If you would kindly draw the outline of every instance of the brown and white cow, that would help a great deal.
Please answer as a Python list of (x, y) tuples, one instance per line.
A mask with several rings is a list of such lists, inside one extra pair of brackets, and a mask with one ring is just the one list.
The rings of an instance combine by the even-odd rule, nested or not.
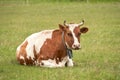
[(81, 48), (80, 41), (80, 36), (82, 33), (86, 33), (88, 30), (88, 28), (86, 27), (80, 27), (83, 25), (84, 21), (78, 24), (72, 24), (74, 23), (67, 24), (65, 20), (64, 25), (59, 24), (59, 29), (51, 30), (46, 30), (36, 33), (33, 34), (26, 38), (22, 44), (18, 46), (17, 51), (17, 56), (16, 56), (19, 63), (23, 65), (35, 65), (43, 67), (52, 67), (50, 68), (57, 67), (72, 66), (74, 65), (72, 59), (72, 49), (75, 50), (77, 50)]

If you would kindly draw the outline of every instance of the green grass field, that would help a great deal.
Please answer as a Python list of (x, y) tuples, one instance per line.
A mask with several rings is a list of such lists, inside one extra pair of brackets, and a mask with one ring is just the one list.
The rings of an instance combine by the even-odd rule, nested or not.
[[(33, 3), (26, 4), (21, 2), (19, 3), (12, 3), (2, 2), (1, 0), (0, 7), (0, 80), (120, 80), (120, 2), (108, 2), (104, 3), (100, 2), (95, 3), (77, 2), (62, 2), (60, 3), (56, 2), (50, 3), (52, 2), (37, 3), (31, 4)], [(83, 19), (85, 19), (85, 26), (89, 26), (89, 32), (84, 35), (81, 36), (81, 39), (82, 49), (77, 51), (74, 51), (74, 55), (73, 59), (76, 64), (74, 67), (58, 68), (52, 69), (48, 68), (44, 68), (33, 66), (23, 66), (18, 64), (16, 60), (16, 49), (19, 44), (28, 36), (33, 33), (36, 32), (47, 29), (54, 29), (58, 28), (58, 24), (63, 24), (64, 19), (68, 22), (73, 22), (77, 23), (81, 21)]]

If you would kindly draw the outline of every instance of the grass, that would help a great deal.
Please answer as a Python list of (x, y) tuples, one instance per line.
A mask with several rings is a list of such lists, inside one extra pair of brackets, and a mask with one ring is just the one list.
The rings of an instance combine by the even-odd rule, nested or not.
[[(60, 3), (56, 2), (54, 3), (46, 3), (30, 4), (28, 5), (20, 3), (13, 3), (15, 4), (9, 3), (11, 4), (0, 3), (0, 80), (53, 80), (119, 80), (120, 78), (120, 35), (119, 37), (120, 31), (120, 3), (118, 2), (102, 3), (84, 3), (74, 2)], [(53, 69), (36, 67), (37, 66), (22, 66), (17, 63), (15, 55), (16, 49), (19, 44), (29, 35), (35, 32), (36, 32), (47, 29), (53, 29), (58, 28), (58, 24), (60, 23), (62, 24), (64, 20), (67, 20), (67, 22), (74, 22), (78, 23), (83, 19), (85, 19), (85, 26), (89, 26), (89, 32), (86, 34), (81, 36), (81, 39), (82, 49), (77, 51), (74, 51), (74, 55), (73, 59), (76, 64), (74, 67), (70, 68), (69, 67), (65, 68), (57, 68)]]

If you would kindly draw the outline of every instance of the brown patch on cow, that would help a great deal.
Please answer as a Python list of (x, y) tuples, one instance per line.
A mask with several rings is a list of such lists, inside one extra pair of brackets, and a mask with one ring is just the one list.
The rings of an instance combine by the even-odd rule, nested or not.
[(74, 41), (72, 33), (69, 29), (69, 28), (66, 29), (65, 38), (65, 42), (67, 42), (67, 44), (68, 44), (71, 49), (72, 47), (72, 43), (73, 45)]
[(34, 59), (36, 62), (37, 58), (37, 53), (35, 49), (35, 44), (33, 47), (34, 58), (35, 57)]
[[(20, 63), (21, 64), (23, 65), (26, 64), (26, 58), (25, 60), (26, 56), (26, 49), (25, 51), (27, 44), (28, 46), (28, 42), (26, 40), (26, 43), (25, 41), (23, 45), (22, 43), (22, 47), (21, 45), (20, 50), (18, 54), (17, 59)], [(21, 59), (21, 55), (22, 57), (25, 59)]]
[[(70, 48), (72, 48), (72, 43), (73, 45), (74, 41), (72, 33), (69, 29), (69, 26), (67, 26), (59, 25), (61, 32), (64, 32), (64, 42), (67, 42), (67, 43)], [(64, 44), (65, 44), (66, 43), (64, 43)]]
[(42, 60), (46, 60), (50, 59), (54, 60), (55, 58), (57, 65), (61, 60), (62, 62), (62, 58), (66, 56), (67, 56), (66, 49), (62, 41), (62, 31), (60, 30), (57, 30), (53, 31), (52, 35), (52, 39), (46, 39), (46, 40), (41, 48), (41, 49), (38, 55), (39, 55), (38, 60), (39, 64), (41, 61)]
[(32, 60), (30, 56), (28, 60), (28, 58), (24, 59), (26, 60), (26, 64), (29, 65), (34, 65), (35, 64), (35, 60)]
[(80, 38), (81, 32), (80, 31), (80, 27), (75, 27), (74, 31), (72, 32), (74, 32), (76, 37), (77, 37), (77, 38), (80, 43)]
[[(25, 65), (34, 65), (36, 60), (36, 51), (34, 50), (34, 55), (35, 57), (33, 61), (30, 56), (28, 59), (27, 57), (26, 48), (28, 44), (27, 40), (26, 42), (23, 43), (20, 48), (19, 55), (17, 56), (17, 60), (18, 60), (20, 64)], [(34, 45), (33, 48), (34, 49)], [(22, 58), (21, 59), (21, 57), (22, 57)]]

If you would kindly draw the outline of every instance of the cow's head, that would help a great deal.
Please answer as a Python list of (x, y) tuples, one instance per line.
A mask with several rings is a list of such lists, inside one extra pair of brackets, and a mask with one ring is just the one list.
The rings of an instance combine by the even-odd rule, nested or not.
[(64, 25), (59, 24), (60, 29), (64, 32), (64, 40), (67, 47), (67, 48), (76, 50), (81, 48), (80, 41), (80, 36), (82, 33), (86, 33), (88, 30), (88, 28), (86, 27), (82, 27), (81, 29), (81, 27), (84, 23), (84, 21), (80, 22), (82, 23), (76, 24), (73, 23), (67, 24), (66, 21), (64, 21)]

